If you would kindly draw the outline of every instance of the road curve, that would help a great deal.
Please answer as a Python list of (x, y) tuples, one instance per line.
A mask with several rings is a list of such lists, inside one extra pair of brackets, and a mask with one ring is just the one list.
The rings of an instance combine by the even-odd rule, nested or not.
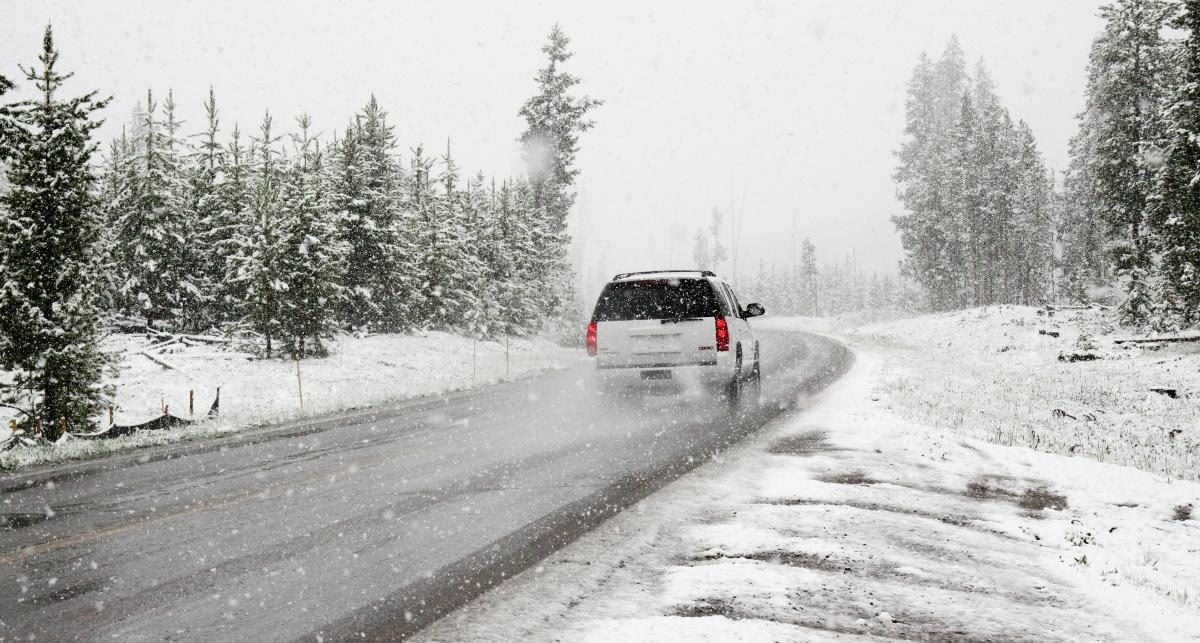
[(724, 449), (839, 376), (850, 365), (850, 352), (832, 340), (799, 332), (763, 331), (764, 412), (735, 427), (719, 402), (697, 394), (649, 395), (621, 401), (590, 396), (591, 371), (586, 367), (478, 390), (242, 433), (230, 437), (9, 474), (0, 481), (0, 638), (166, 640), (398, 639), (412, 633), (525, 568)]

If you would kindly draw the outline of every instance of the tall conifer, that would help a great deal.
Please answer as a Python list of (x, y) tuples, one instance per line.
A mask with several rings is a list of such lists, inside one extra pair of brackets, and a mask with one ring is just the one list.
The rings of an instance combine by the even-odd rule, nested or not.
[(55, 436), (62, 420), (75, 429), (89, 427), (105, 396), (102, 384), (104, 360), (98, 348), (100, 321), (97, 306), (100, 288), (96, 280), (100, 260), (98, 243), (102, 223), (91, 159), (97, 148), (90, 136), (101, 123), (94, 114), (108, 103), (94, 92), (66, 100), (60, 96), (63, 84), (71, 75), (57, 71), (59, 52), (55, 49), (51, 27), (45, 28), (39, 65), (23, 72), (38, 91), (37, 98), (8, 105), (4, 118), (13, 118), (0, 140), (0, 157), (7, 158), (7, 178), (13, 188), (0, 197), (0, 364), (14, 375), (11, 388), (3, 391), (4, 401), (29, 410), (22, 420), (27, 426), (40, 417), (50, 438)]

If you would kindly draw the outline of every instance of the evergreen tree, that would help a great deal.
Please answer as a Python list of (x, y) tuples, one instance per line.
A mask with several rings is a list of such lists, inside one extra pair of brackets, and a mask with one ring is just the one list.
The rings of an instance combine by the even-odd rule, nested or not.
[[(1111, 269), (1106, 250), (1109, 235), (1107, 225), (1098, 213), (1096, 185), (1089, 159), (1093, 157), (1096, 144), (1093, 137), (1098, 128), (1094, 123), (1082, 123), (1078, 133), (1071, 139), (1069, 147), (1070, 163), (1063, 179), (1063, 188), (1060, 202), (1061, 216), (1059, 227), (1062, 250), (1061, 266), (1064, 274), (1064, 295), (1071, 300), (1081, 303), (1087, 301), (1086, 291), (1089, 286), (1107, 283), (1111, 277)], [(1099, 115), (1086, 113), (1079, 118), (1096, 119)]]
[(494, 212), (491, 196), (485, 186), (485, 178), (480, 172), (469, 181), (461, 196), (463, 219), (463, 244), (468, 253), (470, 263), (464, 270), (463, 278), (469, 290), (472, 306), (463, 312), (460, 328), (473, 337), (484, 337), (488, 335), (489, 320), (487, 311), (494, 297), (494, 285), (490, 281), (498, 250), (493, 230)]
[(818, 270), (815, 246), (810, 239), (806, 237), (801, 244), (800, 275), (800, 283), (801, 295), (799, 301), (799, 314), (810, 316), (821, 316), (822, 314), (818, 289)]
[(899, 165), (894, 177), (899, 186), (899, 197), (907, 213), (893, 217), (906, 252), (903, 269), (927, 290), (932, 308), (945, 311), (960, 305), (963, 263), (962, 235), (953, 204), (960, 196), (949, 172), (953, 169), (954, 137), (962, 111), (962, 101), (967, 80), (962, 51), (957, 41), (952, 39), (936, 65), (922, 54), (910, 80), (906, 105), (905, 139), (898, 153)]
[(425, 281), (430, 294), (436, 294), (436, 306), (431, 307), (428, 322), (433, 327), (446, 329), (463, 328), (467, 317), (477, 304), (471, 277), (480, 273), (478, 260), (469, 244), (466, 220), (467, 196), (458, 188), (458, 168), (451, 156), (448, 144), (446, 155), (442, 157), (442, 171), (437, 180), (441, 187), (433, 202), (439, 240), (436, 260), (428, 264), (421, 262), (427, 271)]
[(173, 122), (173, 109), (168, 109), (165, 122), (156, 117), (157, 105), (149, 91), (138, 151), (134, 161), (128, 166), (130, 187), (125, 193), (126, 200), (118, 208), (116, 253), (121, 271), (119, 291), (125, 311), (143, 316), (149, 326), (162, 325), (174, 327), (182, 324), (185, 309), (191, 309), (198, 293), (191, 274), (191, 252), (188, 239), (192, 231), (180, 161), (181, 142), (177, 138), (178, 123)]
[(402, 197), (403, 177), (395, 150), (395, 137), (386, 114), (373, 96), (337, 146), (330, 194), (338, 220), (340, 238), (348, 247), (346, 271), (342, 281), (348, 293), (341, 318), (353, 328), (373, 327), (387, 331), (403, 330), (416, 324), (412, 311), (414, 286), (412, 249), (400, 231), (411, 229), (411, 216), (405, 211)]
[(132, 187), (132, 167), (135, 159), (131, 144), (123, 129), (121, 137), (110, 142), (109, 148), (99, 180), (99, 202), (103, 225), (101, 230), (100, 253), (103, 258), (98, 277), (101, 291), (100, 306), (107, 313), (111, 314), (123, 311), (120, 291), (122, 273), (119, 256), (116, 251), (118, 247), (120, 222), (124, 209), (129, 201), (129, 192)]
[(97, 347), (100, 330), (97, 275), (101, 219), (91, 158), (97, 149), (90, 135), (102, 123), (92, 115), (108, 103), (94, 92), (68, 100), (58, 97), (63, 84), (71, 75), (57, 71), (59, 53), (54, 47), (51, 27), (46, 27), (39, 67), (22, 71), (39, 92), (39, 98), (7, 105), (2, 119), (8, 124), (0, 138), (0, 157), (8, 160), (7, 177), (12, 189), (0, 196), (0, 273), (5, 281), (0, 289), (0, 364), (14, 375), (10, 388), (2, 392), (6, 404), (20, 404), (32, 397), (33, 407), (23, 421), (26, 426), (42, 418), (48, 437), (55, 438), (61, 421), (76, 429), (89, 427), (106, 394), (101, 385), (105, 360)]
[[(1051, 270), (1050, 185), (1028, 128), (1014, 125), (1008, 111), (1002, 106), (983, 61), (977, 66), (973, 83), (964, 70), (962, 50), (953, 39), (936, 65), (922, 55), (909, 85), (905, 139), (898, 153), (899, 163), (895, 176), (905, 213), (893, 218), (907, 255), (901, 270), (922, 287), (932, 308), (941, 310), (998, 303), (1027, 302), (1040, 299)], [(859, 289), (851, 296), (867, 298), (870, 287), (865, 277), (852, 267), (840, 270), (837, 277)], [(958, 105), (952, 114), (951, 100)]]
[(1180, 50), (1179, 61), (1182, 76), (1166, 112), (1168, 127), (1164, 165), (1159, 174), (1157, 189), (1160, 201), (1155, 209), (1153, 219), (1161, 241), (1164, 300), (1168, 310), (1178, 315), (1184, 324), (1193, 325), (1200, 321), (1200, 60), (1200, 0), (1185, 0), (1183, 12), (1174, 22), (1173, 26), (1186, 32), (1186, 37)]
[(418, 258), (416, 263), (420, 274), (419, 285), (413, 296), (412, 315), (422, 325), (440, 326), (445, 322), (443, 301), (447, 281), (454, 269), (448, 255), (449, 235), (444, 224), (445, 204), (440, 203), (434, 190), (432, 174), (435, 162), (432, 158), (425, 156), (423, 148), (419, 146), (413, 150), (406, 182), (408, 186), (407, 204), (414, 218), (415, 247)]
[(709, 239), (705, 234), (703, 230), (697, 230), (694, 238), (693, 247), (693, 260), (698, 270), (707, 270), (712, 269), (713, 262), (711, 248), (709, 243)]
[(535, 77), (538, 87), (537, 93), (526, 101), (518, 113), (526, 122), (526, 129), (519, 139), (527, 166), (533, 208), (538, 224), (531, 229), (538, 235), (541, 251), (533, 277), (549, 295), (546, 299), (547, 311), (557, 311), (569, 298), (570, 275), (566, 260), (569, 237), (567, 233), (567, 217), (575, 200), (573, 185), (580, 170), (575, 166), (579, 134), (592, 128), (594, 124), (587, 115), (603, 102), (587, 96), (577, 97), (570, 92), (581, 81), (561, 68), (573, 54), (568, 50), (569, 40), (557, 24), (551, 30), (548, 43), (542, 48), (549, 62)]
[(712, 269), (717, 270), (721, 263), (728, 259), (728, 253), (721, 240), (724, 220), (724, 216), (719, 209), (714, 208), (711, 214), (709, 229), (712, 241), (710, 245)]
[(979, 163), (982, 155), (977, 146), (980, 136), (974, 106), (969, 93), (964, 93), (961, 98), (960, 114), (952, 143), (953, 154), (948, 172), (951, 190), (947, 190), (945, 202), (949, 207), (940, 220), (947, 242), (944, 258), (950, 269), (950, 283), (943, 283), (943, 296), (947, 298), (953, 308), (961, 308), (981, 304), (979, 290), (982, 286), (979, 277), (984, 270), (981, 248), (974, 242), (982, 232), (984, 200), (983, 196), (985, 168)]
[(542, 273), (540, 255), (544, 250), (535, 231), (537, 223), (534, 191), (528, 182), (518, 180), (504, 182), (498, 196), (498, 206), (503, 249), (510, 259), (504, 263), (499, 277), (504, 285), (499, 301), (501, 333), (513, 335), (523, 335), (538, 330), (546, 317), (547, 308), (553, 296), (538, 278)]
[(1054, 266), (1053, 229), (1053, 182), (1038, 152), (1034, 135), (1027, 123), (1021, 121), (1017, 128), (1017, 156), (1015, 160), (1015, 190), (1013, 196), (1014, 227), (1007, 251), (1012, 279), (1009, 287), (1010, 295), (1005, 301), (1026, 305), (1040, 304), (1046, 300)]
[[(12, 152), (12, 137), (16, 135), (18, 126), (10, 107), (0, 104), (0, 164), (4, 163)], [(8, 78), (0, 74), (0, 97), (4, 96), (7, 92), (13, 89), (14, 85)], [(1, 177), (5, 182), (7, 177)]]
[(250, 177), (249, 225), (244, 226), (235, 240), (236, 249), (230, 260), (235, 270), (232, 281), (236, 285), (244, 320), (250, 327), (264, 336), (266, 356), (270, 357), (274, 350), (274, 340), (279, 336), (281, 327), (281, 293), (289, 287), (284, 278), (281, 256), (284, 252), (284, 223), (281, 208), (281, 196), (283, 173), (276, 144), (281, 139), (272, 132), (272, 118), (268, 112), (262, 121), (259, 137), (253, 140), (254, 165)]
[(253, 224), (251, 150), (242, 143), (240, 129), (235, 123), (230, 140), (216, 160), (217, 168), (213, 183), (213, 203), (206, 205), (205, 210), (214, 213), (203, 225), (201, 239), (207, 256), (202, 268), (214, 279), (218, 279), (212, 286), (209, 315), (216, 324), (229, 324), (241, 321), (244, 289), (238, 275), (241, 266), (237, 260), (243, 241), (250, 236)]
[(1019, 147), (1015, 130), (1007, 110), (1002, 107), (982, 59), (976, 69), (973, 94), (977, 128), (972, 146), (975, 157), (973, 161), (978, 173), (975, 189), (979, 200), (975, 218), (969, 223), (970, 233), (969, 244), (975, 267), (970, 279), (974, 285), (972, 305), (986, 305), (1015, 301), (1018, 297), (1016, 284), (1018, 271), (1014, 264), (1020, 260), (1015, 254), (1020, 232), (1016, 214), (1017, 170), (1016, 166)]
[(172, 263), (177, 267), (179, 283), (174, 315), (177, 326), (187, 330), (198, 330), (204, 322), (204, 303), (207, 298), (204, 275), (200, 269), (202, 252), (198, 242), (197, 234), (199, 225), (196, 207), (198, 198), (189, 179), (192, 152), (181, 134), (182, 122), (177, 119), (173, 91), (169, 90), (164, 105), (164, 124), (167, 154), (175, 165), (175, 170), (170, 179), (170, 206), (179, 235), (177, 246), (178, 254)]
[(1169, 48), (1161, 33), (1175, 6), (1165, 0), (1118, 0), (1101, 8), (1101, 15), (1106, 21), (1104, 31), (1094, 40), (1089, 61), (1085, 112), (1080, 116), (1081, 142), (1073, 152), (1088, 154), (1077, 163), (1076, 172), (1090, 182), (1089, 204), (1109, 228), (1114, 269), (1126, 280), (1126, 299), (1120, 308), (1124, 323), (1144, 323), (1153, 307), (1151, 300), (1152, 242), (1147, 220), (1150, 193), (1163, 138), (1163, 125), (1158, 116), (1169, 68)]
[(222, 201), (220, 186), (225, 179), (225, 149), (218, 139), (220, 128), (219, 114), (212, 87), (204, 104), (207, 125), (199, 137), (200, 141), (187, 169), (189, 192), (189, 208), (193, 214), (196, 229), (192, 245), (195, 256), (193, 267), (202, 297), (201, 302), (203, 307), (194, 325), (201, 327), (220, 324), (230, 319), (229, 306), (221, 299), (225, 293), (223, 288), (226, 272), (224, 249), (228, 249), (230, 234), (238, 222), (225, 220), (225, 213), (233, 214)]
[(278, 333), (283, 351), (296, 358), (325, 355), (326, 351), (321, 341), (330, 337), (336, 329), (336, 302), (340, 292), (338, 280), (343, 273), (344, 249), (337, 240), (337, 232), (323, 184), (323, 161), (319, 143), (310, 136), (311, 119), (305, 114), (296, 119), (301, 132), (293, 137), (296, 153), (283, 175), (279, 211), (280, 245), (276, 259), (280, 285), (274, 290), (278, 303)]

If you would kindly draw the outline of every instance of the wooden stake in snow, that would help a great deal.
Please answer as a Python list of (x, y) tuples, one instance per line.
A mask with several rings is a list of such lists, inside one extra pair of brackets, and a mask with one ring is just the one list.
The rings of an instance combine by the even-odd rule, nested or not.
[(300, 361), (299, 356), (295, 357), (298, 388), (300, 407), (303, 411), (303, 398), (302, 379)]
[(68, 433), (68, 427), (66, 418), (63, 415), (60, 419), (60, 428), (61, 430), (60, 435), (64, 435)]
[(114, 423), (114, 406), (110, 404), (108, 407), (108, 418), (109, 424), (111, 427)]
[(194, 390), (189, 390), (188, 403), (188, 412), (189, 416), (194, 415)]

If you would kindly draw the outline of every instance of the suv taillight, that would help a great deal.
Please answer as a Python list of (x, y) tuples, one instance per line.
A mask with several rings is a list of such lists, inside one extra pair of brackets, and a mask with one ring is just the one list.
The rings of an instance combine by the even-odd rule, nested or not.
[(597, 355), (598, 348), (597, 341), (597, 322), (591, 321), (587, 329), (586, 342), (588, 355), (593, 356)]
[(722, 316), (715, 317), (715, 329), (716, 351), (729, 351), (729, 331), (726, 319)]

